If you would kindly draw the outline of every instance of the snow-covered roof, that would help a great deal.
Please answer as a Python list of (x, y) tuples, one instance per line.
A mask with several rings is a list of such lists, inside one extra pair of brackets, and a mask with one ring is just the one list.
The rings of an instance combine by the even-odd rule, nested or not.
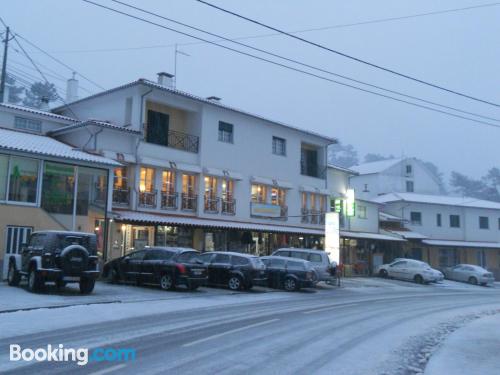
[(391, 167), (405, 159), (399, 158), (395, 158), (393, 159), (383, 160), (356, 165), (351, 167), (351, 169), (361, 175), (368, 174), (372, 174), (381, 172)]
[(225, 228), (245, 230), (256, 231), (266, 231), (286, 233), (308, 234), (319, 235), (324, 235), (324, 230), (285, 225), (262, 224), (245, 222), (220, 220), (214, 219), (206, 219), (180, 216), (151, 214), (142, 212), (130, 211), (117, 211), (114, 212), (115, 220), (120, 221), (127, 221), (145, 223), (157, 223), (175, 225), (201, 226), (217, 228)]
[(417, 232), (409, 231), (402, 231), (390, 230), (390, 232), (400, 236), (406, 239), (423, 239), (428, 238), (428, 237), (424, 235)]
[(462, 241), (442, 240), (426, 239), (422, 241), (424, 244), (436, 246), (464, 247), (483, 248), (491, 248), (500, 249), (500, 243), (496, 242), (490, 242), (468, 241)]
[(500, 209), (500, 202), (495, 202), (478, 199), (470, 197), (460, 197), (440, 195), (431, 195), (412, 193), (389, 193), (372, 198), (379, 203), (388, 203), (402, 201), (416, 203), (423, 203), (441, 205), (482, 208), (493, 209)]
[(46, 136), (2, 128), (0, 128), (0, 150), (3, 149), (41, 155), (93, 163), (112, 165), (121, 165), (113, 160), (105, 157), (88, 153), (74, 148), (66, 144), (52, 138)]
[[(397, 222), (403, 221), (403, 218), (393, 215), (388, 214), (384, 212), (379, 212), (379, 220), (384, 221), (399, 221)], [(380, 205), (380, 202), (379, 203)]]
[(72, 122), (76, 122), (77, 120), (73, 118), (66, 116), (61, 115), (50, 112), (32, 108), (13, 104), (9, 103), (0, 103), (0, 107), (11, 109), (28, 113), (36, 115), (48, 117), (59, 120)]
[(126, 132), (136, 134), (141, 134), (141, 132), (127, 127), (122, 126), (107, 122), (96, 120), (91, 119), (91, 120), (84, 121), (73, 124), (59, 128), (54, 130), (47, 133), (51, 135), (56, 135), (71, 131), (77, 129), (88, 126), (96, 126), (109, 129)]
[(389, 234), (377, 233), (368, 232), (364, 232), (342, 231), (341, 229), (340, 234), (343, 237), (351, 238), (368, 239), (376, 240), (397, 241), (405, 241), (404, 239), (398, 236), (393, 235)]
[[(94, 98), (137, 85), (142, 85), (167, 92), (200, 102), (236, 112), (262, 120), (274, 123), (275, 124), (281, 126), (321, 138), (332, 143), (337, 143), (337, 139), (325, 136), (315, 132), (306, 130), (277, 121), (266, 118), (237, 108), (222, 104), (220, 102), (201, 97), (176, 89), (164, 86), (152, 81), (141, 78), (137, 80), (87, 97), (80, 99), (68, 104), (73, 104)], [(66, 105), (52, 109), (55, 111), (61, 111), (65, 109)]]
[(345, 172), (352, 175), (358, 175), (359, 173), (351, 169), (340, 166), (330, 163), (328, 164), (328, 168), (330, 168), (335, 169), (340, 171)]

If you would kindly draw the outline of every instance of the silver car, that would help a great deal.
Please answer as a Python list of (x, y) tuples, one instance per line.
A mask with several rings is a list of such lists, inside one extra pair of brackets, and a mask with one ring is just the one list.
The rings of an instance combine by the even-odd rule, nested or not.
[(397, 258), (398, 259), (389, 264), (380, 265), (376, 270), (376, 272), (379, 276), (387, 278), (392, 278), (404, 280), (412, 280), (419, 284), (442, 281), (444, 279), (444, 275), (439, 271), (430, 267), (430, 265), (424, 262), (412, 259)]
[(495, 280), (493, 274), (485, 269), (479, 266), (467, 264), (460, 264), (453, 267), (445, 268), (444, 273), (446, 278), (452, 280), (466, 282), (475, 285), (479, 284), (484, 286), (489, 285), (493, 285)]
[(321, 250), (306, 249), (294, 248), (283, 248), (275, 251), (272, 255), (275, 256), (280, 256), (296, 258), (306, 260), (312, 263), (313, 268), (316, 272), (318, 278), (317, 281), (329, 281), (333, 280), (331, 272), (332, 267), (330, 261), (326, 252)]

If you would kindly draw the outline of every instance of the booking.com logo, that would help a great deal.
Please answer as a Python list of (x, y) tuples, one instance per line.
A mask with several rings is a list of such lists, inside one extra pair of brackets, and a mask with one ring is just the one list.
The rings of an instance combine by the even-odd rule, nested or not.
[(75, 362), (80, 366), (86, 365), (90, 362), (113, 362), (134, 361), (136, 358), (136, 349), (124, 348), (100, 347), (89, 350), (88, 348), (65, 348), (62, 343), (57, 346), (53, 346), (49, 344), (44, 348), (22, 348), (17, 344), (10, 344), (10, 361), (25, 361), (29, 362), (33, 361), (40, 362)]

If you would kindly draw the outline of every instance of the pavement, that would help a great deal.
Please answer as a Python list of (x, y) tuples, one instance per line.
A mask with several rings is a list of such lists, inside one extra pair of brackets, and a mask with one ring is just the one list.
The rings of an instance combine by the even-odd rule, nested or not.
[[(232, 292), (226, 289), (202, 288), (194, 293), (185, 291), (167, 292), (154, 288), (98, 283), (94, 295), (80, 296), (76, 288), (69, 287), (62, 294), (50, 289), (48, 294), (34, 295), (21, 288), (13, 288), (0, 284), (0, 341), (0, 373), (27, 374), (64, 374), (70, 372), (90, 374), (158, 374), (162, 373), (185, 374), (318, 374), (409, 375), (424, 370), (426, 365), (418, 362), (422, 348), (434, 350), (445, 340), (450, 330), (438, 334), (435, 329), (441, 325), (459, 327), (470, 319), (500, 312), (500, 288), (486, 288), (451, 282), (427, 285), (375, 278), (371, 279), (344, 279), (341, 288), (320, 284), (318, 289), (290, 293), (263, 288), (250, 292)], [(88, 348), (91, 352), (99, 347), (134, 348), (137, 360), (116, 362), (91, 361), (85, 367), (72, 362), (15, 362), (9, 360), (9, 345), (14, 343), (24, 348), (42, 348), (50, 344), (73, 348)], [(440, 335), (433, 347), (427, 338)]]

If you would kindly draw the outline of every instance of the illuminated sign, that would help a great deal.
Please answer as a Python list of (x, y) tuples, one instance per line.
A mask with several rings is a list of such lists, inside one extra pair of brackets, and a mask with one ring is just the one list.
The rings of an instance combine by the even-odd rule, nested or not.
[(268, 217), (277, 218), (281, 217), (281, 206), (277, 205), (266, 204), (260, 203), (252, 203), (251, 208), (251, 215), (253, 216)]
[(355, 216), (356, 212), (356, 206), (355, 202), (354, 189), (348, 189), (346, 193), (345, 207), (345, 211), (346, 216), (351, 217)]
[(325, 250), (328, 255), (330, 262), (335, 261), (338, 265), (340, 262), (340, 237), (339, 218), (339, 214), (336, 212), (328, 212), (325, 216)]

